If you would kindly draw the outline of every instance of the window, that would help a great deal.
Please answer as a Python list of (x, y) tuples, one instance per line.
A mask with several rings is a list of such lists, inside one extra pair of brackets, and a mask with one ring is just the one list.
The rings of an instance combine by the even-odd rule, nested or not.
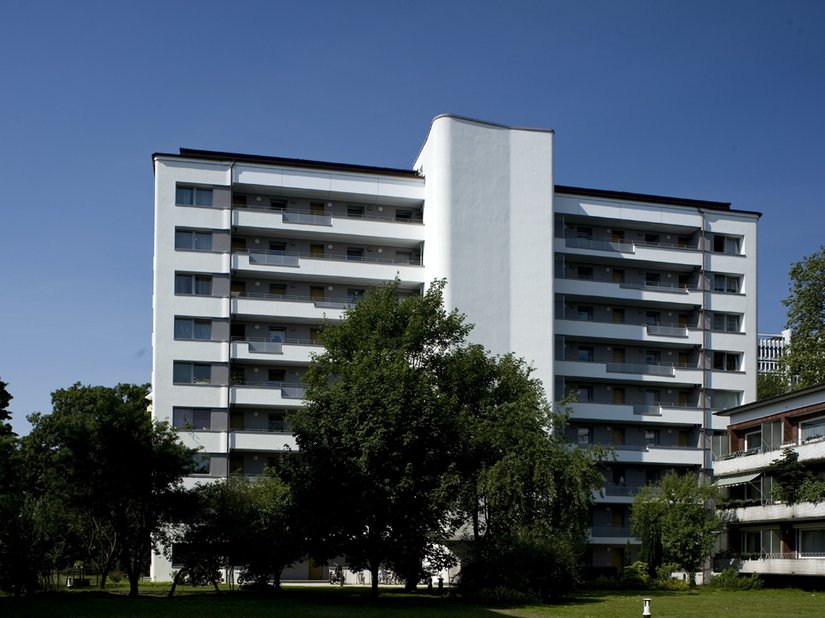
[(653, 233), (646, 233), (644, 237), (645, 243), (652, 244), (660, 244), (660, 235)]
[(270, 432), (284, 432), (288, 431), (286, 417), (285, 413), (280, 412), (268, 413), (268, 421), (267, 430)]
[(176, 189), (176, 204), (181, 205), (189, 205), (207, 207), (213, 206), (213, 190), (210, 188), (205, 188), (189, 186), (178, 186)]
[(713, 252), (718, 253), (735, 254), (739, 254), (739, 238), (717, 234), (714, 234), (713, 239)]
[(646, 364), (651, 365), (656, 365), (660, 364), (661, 358), (661, 352), (654, 350), (645, 350), (645, 360)]
[(180, 362), (174, 362), (173, 367), (173, 382), (177, 384), (211, 384), (211, 365), (202, 363)]
[(317, 327), (309, 328), (309, 340), (311, 344), (321, 344), (321, 328)]
[(310, 204), (310, 214), (317, 216), (325, 216), (325, 203), (323, 202), (312, 201)]
[(202, 430), (209, 430), (211, 426), (211, 410), (207, 408), (183, 408), (175, 407), (173, 410), (173, 426), (177, 429)]
[(713, 370), (730, 371), (739, 371), (739, 354), (724, 352), (713, 352)]
[(576, 360), (580, 362), (592, 362), (594, 357), (594, 350), (592, 346), (578, 346)]
[(246, 243), (246, 239), (244, 238), (233, 237), (231, 241), (231, 251), (246, 251), (247, 246)]
[(744, 446), (746, 451), (747, 450), (761, 447), (762, 443), (761, 434), (761, 429), (751, 432), (745, 434)]
[(731, 275), (715, 274), (713, 278), (713, 291), (717, 292), (734, 293), (739, 293), (740, 289), (740, 281), (739, 277)]
[(321, 259), (325, 257), (325, 248), (323, 244), (316, 244), (314, 243), (309, 245), (309, 254), (311, 258)]
[(739, 332), (740, 328), (739, 322), (740, 316), (736, 314), (714, 313), (712, 319), (712, 330), (718, 331)]
[(211, 296), (212, 292), (212, 277), (204, 275), (175, 274), (175, 294), (189, 295)]
[(576, 237), (579, 239), (588, 240), (592, 240), (592, 228), (588, 227), (583, 227), (581, 226), (576, 228)]
[(649, 326), (654, 326), (660, 324), (660, 312), (648, 311), (645, 315), (645, 324)]
[(238, 207), (247, 208), (247, 195), (241, 195), (233, 194), (231, 202), (233, 207)]
[(413, 264), (413, 256), (412, 251), (406, 250), (396, 250), (395, 255), (395, 259), (396, 263), (405, 264)]
[(571, 390), (571, 394), (575, 395), (577, 402), (582, 403), (593, 402), (593, 387), (589, 385), (580, 385), (572, 388)]
[(269, 208), (270, 210), (282, 212), (286, 210), (288, 205), (287, 200), (275, 198), (270, 199)]
[(591, 428), (587, 427), (578, 427), (577, 430), (577, 441), (580, 446), (589, 445), (592, 443), (592, 435)]
[(711, 408), (721, 410), (733, 407), (740, 405), (741, 397), (739, 392), (735, 391), (713, 390), (710, 392)]
[(613, 323), (624, 323), (625, 319), (625, 310), (622, 308), (613, 308), (612, 313), (612, 319)]
[(659, 444), (659, 429), (645, 429), (644, 432), (645, 446), (653, 446)]
[(612, 282), (620, 284), (625, 282), (625, 269), (614, 269), (612, 272)]
[(184, 340), (211, 340), (212, 336), (212, 324), (211, 320), (205, 319), (181, 318), (175, 318), (174, 325), (174, 338)]
[(274, 254), (279, 255), (285, 255), (287, 247), (286, 242), (278, 241), (269, 241), (269, 251)]
[(395, 221), (407, 222), (411, 221), (412, 217), (412, 210), (402, 210), (400, 209), (395, 212)]
[(347, 248), (346, 255), (346, 259), (350, 261), (362, 261), (364, 253), (364, 248)]
[(644, 401), (645, 405), (652, 406), (658, 406), (660, 402), (661, 398), (661, 392), (657, 389), (649, 389), (644, 392)]
[(212, 250), (212, 232), (188, 231), (175, 230), (175, 249), (182, 250), (208, 251)]
[(625, 428), (613, 428), (612, 437), (612, 445), (625, 445)]
[(234, 322), (233, 320), (230, 325), (230, 338), (233, 340), (242, 340), (246, 339), (246, 325), (243, 323)]
[(579, 306), (577, 310), (577, 320), (584, 321), (593, 321), (593, 307), (589, 306)]
[(268, 381), (272, 383), (276, 383), (275, 386), (281, 385), (285, 381), (286, 373), (285, 369), (276, 369), (270, 368), (268, 371)]
[(647, 272), (645, 275), (645, 284), (649, 286), (656, 286), (660, 284), (661, 276), (659, 273)]
[(211, 456), (206, 453), (196, 453), (193, 457), (194, 470), (192, 470), (192, 474), (201, 475), (206, 475), (210, 474), (210, 468)]
[(357, 218), (361, 219), (364, 215), (364, 206), (347, 206), (347, 217), (352, 218)]
[(349, 303), (354, 303), (360, 300), (364, 297), (365, 293), (365, 289), (348, 288), (347, 293), (347, 298)]
[(579, 280), (593, 280), (593, 267), (578, 267), (577, 271), (577, 275)]
[(286, 335), (286, 329), (282, 327), (274, 327), (270, 326), (268, 332), (268, 341), (278, 343), (285, 343)]
[(325, 301), (326, 296), (326, 292), (324, 286), (310, 286), (309, 290), (310, 292), (310, 298), (312, 302), (321, 302)]
[(683, 289), (687, 289), (691, 287), (691, 275), (680, 274), (678, 277), (678, 286)]
[(269, 285), (269, 294), (276, 296), (285, 296), (287, 292), (287, 288), (286, 284), (273, 283)]

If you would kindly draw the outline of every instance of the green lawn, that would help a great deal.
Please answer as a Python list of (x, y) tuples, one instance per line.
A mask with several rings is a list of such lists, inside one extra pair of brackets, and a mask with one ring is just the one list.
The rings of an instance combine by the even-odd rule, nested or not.
[(643, 597), (652, 597), (652, 615), (656, 618), (696, 617), (755, 618), (811, 616), (825, 614), (825, 594), (788, 590), (773, 590), (730, 592), (700, 589), (695, 592), (653, 592), (648, 594), (620, 592), (583, 593), (561, 605), (506, 608), (486, 608), (469, 605), (456, 599), (385, 592), (375, 603), (368, 600), (365, 588), (288, 588), (280, 596), (266, 597), (244, 592), (217, 594), (213, 592), (185, 590), (173, 599), (165, 599), (163, 588), (150, 587), (137, 599), (127, 598), (122, 590), (107, 592), (77, 591), (48, 594), (29, 599), (0, 598), (0, 616), (50, 617), (55, 616), (109, 616), (161, 618), (165, 616), (209, 618), (270, 616), (332, 618), (393, 616), (398, 618), (443, 616), (459, 618), (512, 616), (522, 618), (555, 616), (564, 617), (598, 617), (619, 618), (641, 616)]

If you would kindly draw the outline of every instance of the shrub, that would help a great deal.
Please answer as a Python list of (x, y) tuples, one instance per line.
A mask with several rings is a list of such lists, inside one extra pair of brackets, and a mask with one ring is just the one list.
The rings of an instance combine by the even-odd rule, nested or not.
[(540, 602), (536, 595), (514, 589), (504, 586), (497, 586), (495, 587), (481, 589), (470, 594), (468, 598), (471, 600), (481, 604), (500, 606), (522, 605)]
[(710, 584), (715, 587), (731, 590), (752, 590), (761, 589), (763, 585), (763, 581), (758, 574), (754, 573), (748, 576), (741, 576), (736, 569), (730, 567), (725, 569), (719, 574), (712, 578)]
[(641, 561), (637, 561), (632, 564), (625, 567), (622, 572), (620, 581), (623, 587), (634, 589), (644, 589), (648, 587), (650, 583), (650, 578), (648, 574), (648, 567), (646, 563)]

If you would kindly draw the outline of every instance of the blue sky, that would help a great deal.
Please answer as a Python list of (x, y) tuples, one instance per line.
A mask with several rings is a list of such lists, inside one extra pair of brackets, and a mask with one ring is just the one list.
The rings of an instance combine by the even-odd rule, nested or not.
[(509, 1), (186, 2), (178, 0), (127, 2), (49, 2), (5, 0), (0, 28), (0, 175), (2, 186), (0, 232), (0, 377), (9, 382), (16, 430), (28, 432), (25, 414), (50, 410), (50, 391), (75, 383), (149, 382), (151, 365), (152, 187), (151, 154), (188, 147), (409, 168), (435, 115), (453, 113), (511, 125), (552, 128), (556, 131), (555, 175), (560, 184), (732, 202), (735, 208), (764, 212), (759, 232), (759, 330), (776, 332), (784, 326), (788, 268), (823, 244), (825, 179), (825, 2), (784, 0), (780, 2), (631, 0)]

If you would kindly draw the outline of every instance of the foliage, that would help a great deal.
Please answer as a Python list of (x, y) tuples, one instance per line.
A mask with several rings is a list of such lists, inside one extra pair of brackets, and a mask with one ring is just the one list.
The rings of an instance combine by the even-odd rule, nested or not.
[[(719, 500), (719, 489), (704, 480), (688, 474), (681, 475), (671, 472), (666, 475), (657, 486), (645, 486), (637, 495), (634, 501), (631, 520), (634, 532), (642, 542), (642, 555), (656, 555), (660, 550), (662, 559), (673, 562), (689, 574), (692, 586), (695, 582), (695, 573), (710, 553), (716, 538), (723, 528), (723, 524), (713, 505)], [(653, 572), (662, 563), (648, 563)]]
[(785, 448), (782, 457), (773, 461), (769, 470), (774, 480), (772, 487), (772, 498), (790, 505), (801, 502), (819, 503), (825, 496), (825, 482), (818, 477), (804, 464), (798, 461), (799, 454), (791, 448)]
[(742, 576), (734, 567), (728, 567), (717, 575), (711, 578), (710, 585), (714, 587), (729, 590), (757, 590), (763, 588), (763, 582), (759, 574), (753, 573), (748, 576)]
[(757, 399), (760, 400), (784, 394), (791, 390), (791, 386), (787, 378), (783, 374), (763, 373), (757, 374)]
[(399, 298), (401, 284), (397, 281), (371, 291), (348, 311), (342, 324), (326, 326), (320, 335), (326, 351), (315, 358), (305, 377), (307, 406), (296, 413), (293, 424), (299, 451), (291, 481), (310, 528), (321, 535), (311, 552), (321, 562), (337, 555), (346, 555), (350, 568), (370, 568), (375, 594), (379, 565), (389, 563), (413, 586), (418, 581), (427, 549), (446, 542), (456, 523), (450, 511), (459, 482), (453, 455), (459, 441), (455, 419), (449, 408), (449, 400), (438, 388), (438, 377), (448, 353), (462, 342), (469, 329), (460, 313), (445, 311), (442, 304), (443, 281), (434, 283), (424, 295)]
[(474, 592), (467, 597), (470, 601), (481, 604), (495, 606), (508, 606), (532, 604), (541, 601), (535, 595), (501, 585), (489, 588), (484, 588)]
[(624, 588), (630, 588), (645, 589), (649, 587), (651, 580), (648, 571), (648, 566), (645, 562), (637, 561), (623, 568), (621, 575), (621, 582)]
[(790, 283), (789, 296), (782, 301), (788, 310), (787, 327), (791, 329), (791, 341), (782, 358), (783, 365), (791, 377), (795, 388), (802, 388), (819, 384), (825, 382), (825, 245), (813, 254), (792, 265), (789, 273)]
[(59, 560), (90, 559), (98, 567), (101, 588), (112, 570), (121, 563), (128, 576), (132, 594), (137, 595), (139, 578), (152, 546), (152, 534), (160, 532), (167, 517), (168, 502), (172, 491), (191, 468), (194, 451), (182, 446), (175, 432), (163, 423), (153, 423), (146, 408), (147, 386), (121, 384), (113, 387), (75, 385), (52, 393), (53, 412), (49, 415), (35, 414), (29, 417), (33, 430), (23, 441), (31, 493), (29, 505), (38, 531), (44, 539), (63, 547)]

